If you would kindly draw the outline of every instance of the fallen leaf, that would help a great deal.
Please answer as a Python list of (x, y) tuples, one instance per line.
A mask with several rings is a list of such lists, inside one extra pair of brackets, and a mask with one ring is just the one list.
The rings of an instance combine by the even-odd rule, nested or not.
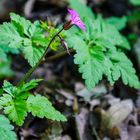
[(132, 112), (133, 108), (133, 104), (132, 100), (125, 100), (123, 101), (122, 101), (118, 103), (117, 103), (110, 107), (106, 113), (108, 114), (110, 120), (108, 126), (108, 128), (112, 128), (117, 125), (119, 124), (126, 119), (131, 112)]
[(87, 126), (88, 119), (88, 115), (89, 111), (85, 108), (81, 108), (80, 114), (75, 117), (76, 127), (77, 128), (76, 131), (77, 129), (76, 133), (77, 131), (78, 140), (92, 140), (91, 133), (89, 131), (88, 124)]

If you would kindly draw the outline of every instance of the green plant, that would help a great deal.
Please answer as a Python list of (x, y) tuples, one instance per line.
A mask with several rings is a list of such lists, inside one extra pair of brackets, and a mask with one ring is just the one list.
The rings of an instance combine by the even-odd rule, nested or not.
[(19, 126), (23, 124), (24, 120), (27, 115), (28, 112), (30, 112), (35, 116), (42, 118), (46, 117), (46, 118), (59, 121), (66, 121), (66, 118), (57, 111), (55, 109), (52, 105), (50, 101), (45, 97), (37, 94), (33, 95), (30, 92), (30, 90), (36, 87), (41, 80), (37, 79), (39, 80), (32, 80), (29, 82), (18, 87), (14, 87), (13, 85), (6, 81), (4, 81), (3, 89), (3, 93), (1, 97), (0, 98), (0, 108), (3, 109), (4, 113), (7, 114), (8, 118), (14, 122)]
[(123, 83), (130, 86), (135, 88), (139, 88), (140, 84), (138, 79), (135, 73), (135, 69), (133, 67), (131, 62), (125, 54), (120, 50), (125, 49), (130, 49), (130, 47), (126, 41), (119, 33), (114, 26), (110, 25), (106, 23), (99, 17), (93, 22), (89, 20), (85, 22), (87, 26), (86, 25), (87, 32), (83, 33), (84, 32), (79, 32), (76, 34), (72, 36), (70, 34), (75, 34), (73, 32), (69, 34), (69, 32), (66, 39), (66, 41), (69, 43), (67, 44), (77, 51), (74, 57), (74, 62), (79, 65), (79, 72), (82, 73), (82, 76), (85, 81), (86, 85), (88, 89), (92, 89), (102, 78), (104, 74), (105, 75), (112, 86), (121, 76)]
[(11, 48), (3, 44), (1, 44), (0, 47), (0, 78), (9, 77), (13, 76), (14, 74), (15, 73), (11, 70), (10, 65), (11, 67), (11, 60), (9, 56), (7, 54), (9, 53), (14, 54), (18, 54), (19, 53), (18, 49), (14, 48)]
[[(111, 19), (104, 19), (99, 15), (95, 16), (90, 9), (83, 4), (78, 1), (74, 4), (75, 0), (69, 0), (72, 8), (76, 9), (75, 5), (79, 5), (83, 8), (77, 10), (81, 16), (84, 23), (81, 20), (78, 14), (74, 10), (70, 9), (69, 10), (72, 16), (71, 20), (64, 24), (62, 28), (52, 28), (45, 22), (41, 22), (37, 21), (33, 23), (18, 15), (13, 13), (10, 14), (11, 22), (6, 22), (0, 25), (0, 48), (1, 54), (0, 58), (4, 61), (8, 61), (6, 53), (10, 52), (15, 53), (22, 53), (24, 57), (28, 62), (30, 64), (31, 68), (19, 82), (15, 87), (10, 83), (8, 81), (4, 81), (3, 86), (0, 93), (0, 109), (7, 115), (8, 119), (15, 123), (16, 125), (21, 126), (24, 122), (27, 115), (29, 113), (40, 118), (47, 118), (52, 120), (61, 121), (66, 121), (66, 117), (64, 116), (52, 106), (51, 102), (45, 97), (37, 93), (32, 93), (31, 90), (37, 87), (39, 82), (42, 80), (36, 79), (27, 82), (27, 80), (35, 70), (41, 63), (45, 57), (47, 53), (49, 48), (57, 49), (60, 44), (64, 45), (64, 46), (68, 52), (68, 48), (65, 45), (64, 38), (67, 43), (69, 48), (75, 49), (74, 63), (79, 65), (79, 72), (82, 73), (82, 78), (85, 79), (85, 83), (88, 89), (90, 90), (95, 87), (105, 75), (112, 86), (120, 77), (124, 84), (136, 88), (140, 88), (140, 84), (134, 68), (132, 63), (129, 59), (124, 52), (131, 49), (130, 45), (126, 38), (117, 31), (124, 28), (127, 20), (123, 17), (120, 24), (118, 19), (115, 18)], [(8, 140), (3, 135), (7, 135), (10, 140), (12, 134), (14, 139), (16, 139), (15, 134), (12, 132), (13, 128), (10, 124), (9, 126), (9, 122), (3, 115), (0, 119), (0, 124), (2, 124), (1, 119), (5, 119), (3, 120), (4, 126), (0, 128), (0, 134), (3, 136), (4, 140)], [(79, 28), (71, 27), (76, 24)], [(7, 131), (3, 133), (3, 131), (8, 127)], [(117, 27), (113, 26), (115, 21)], [(82, 11), (86, 11), (83, 14)], [(81, 28), (82, 30), (78, 29)], [(68, 30), (70, 31), (63, 31)]]
[[(50, 28), (45, 22), (45, 24), (47, 28), (45, 30), (41, 23), (37, 21), (33, 23), (13, 13), (10, 14), (11, 20), (12, 21), (8, 23), (6, 22), (1, 25), (0, 26), (0, 47), (1, 55), (0, 57), (2, 62), (7, 66), (6, 64), (10, 63), (8, 58), (7, 53), (23, 53), (24, 56), (32, 67), (27, 74), (17, 85), (18, 86), (13, 86), (12, 84), (7, 81), (4, 81), (0, 96), (0, 109), (7, 115), (8, 119), (15, 123), (16, 125), (21, 126), (24, 122), (25, 118), (27, 115), (29, 113), (40, 118), (44, 118), (44, 117), (52, 120), (61, 121), (65, 121), (67, 120), (65, 116), (64, 116), (52, 106), (51, 102), (45, 97), (40, 95), (40, 94), (35, 93), (33, 94), (29, 91), (36, 87), (41, 80), (35, 79), (37, 80), (32, 80), (29, 82), (25, 83), (27, 79), (33, 72), (41, 62), (42, 60), (45, 56), (49, 47), (53, 44), (53, 41), (59, 32), (57, 33), (58, 29), (50, 29)], [(4, 140), (12, 139), (16, 139), (15, 134), (11, 131), (13, 127), (7, 123), (10, 123), (5, 118), (5, 122), (3, 122), (3, 126), (1, 121), (0, 119), (0, 124), (4, 127), (2, 127), (0, 132), (1, 138), (2, 136)], [(3, 68), (3, 72), (7, 72), (9, 75), (13, 73), (10, 71), (10, 67), (4, 68), (6, 67), (1, 67)], [(2, 131), (8, 127), (10, 128), (5, 132)], [(46, 32), (50, 33), (46, 38), (45, 34)], [(58, 41), (57, 45), (59, 45), (61, 41)], [(14, 137), (11, 138), (12, 134)]]
[(140, 1), (138, 0), (129, 0), (131, 4), (133, 4), (135, 6), (139, 6), (140, 5)]
[[(79, 72), (82, 73), (82, 78), (85, 79), (85, 83), (87, 87), (87, 88), (91, 90), (105, 75), (112, 86), (119, 78), (121, 78), (124, 84), (136, 88), (140, 88), (140, 83), (139, 81), (132, 63), (129, 59), (125, 54), (124, 51), (130, 50), (130, 45), (126, 38), (121, 34), (117, 31), (124, 28), (126, 23), (126, 19), (125, 17), (118, 21), (117, 17), (112, 19), (112, 18), (104, 20), (101, 16), (97, 16), (97, 18), (93, 17), (94, 18), (88, 18), (88, 13), (86, 13), (81, 15), (86, 25), (86, 32), (81, 32), (76, 29), (72, 28), (69, 32), (66, 33), (66, 40), (68, 44), (69, 47), (75, 49), (76, 53), (74, 57), (74, 62), (79, 65)], [(75, 0), (69, 0), (72, 8), (75, 8), (74, 5)], [(87, 9), (88, 8), (84, 5), (83, 8)], [(84, 4), (79, 2), (80, 6)], [(113, 25), (115, 20), (115, 26)], [(76, 10), (78, 11), (80, 15), (80, 11)], [(70, 35), (73, 34), (73, 36)]]
[(15, 128), (11, 125), (10, 124), (10, 123), (8, 119), (9, 118), (4, 117), (6, 116), (0, 115), (0, 131), (1, 137), (0, 135), (1, 139), (2, 140), (16, 140), (16, 135), (13, 130)]

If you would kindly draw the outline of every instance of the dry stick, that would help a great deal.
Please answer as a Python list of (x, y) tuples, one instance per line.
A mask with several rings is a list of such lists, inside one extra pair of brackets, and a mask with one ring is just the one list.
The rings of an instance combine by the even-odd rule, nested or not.
[(29, 70), (25, 75), (19, 82), (17, 85), (18, 86), (22, 85), (32, 74), (41, 63), (42, 61), (45, 57), (48, 51), (48, 49), (49, 49), (51, 44), (54, 40), (63, 30), (63, 28), (55, 34), (50, 41), (47, 47), (44, 52), (44, 53), (38, 62), (39, 63), (35, 63), (37, 64)]

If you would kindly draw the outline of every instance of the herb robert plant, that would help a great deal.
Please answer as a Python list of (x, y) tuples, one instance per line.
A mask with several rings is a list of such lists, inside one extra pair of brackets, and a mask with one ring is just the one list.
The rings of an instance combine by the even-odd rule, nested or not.
[[(0, 127), (0, 136), (4, 138), (6, 134), (8, 138), (3, 140), (15, 140), (16, 138), (14, 133), (13, 128), (9, 123), (8, 119), (15, 123), (15, 124), (20, 126), (23, 124), (26, 117), (29, 113), (40, 118), (45, 118), (58, 121), (67, 121), (66, 117), (54, 108), (49, 100), (45, 97), (38, 93), (32, 94), (33, 88), (36, 88), (41, 80), (39, 79), (34, 79), (27, 82), (30, 76), (43, 61), (47, 54), (49, 49), (53, 46), (59, 46), (62, 44), (69, 44), (64, 46), (68, 51), (67, 46), (73, 50), (75, 50), (74, 61), (79, 67), (79, 72), (82, 73), (82, 77), (85, 81), (86, 86), (90, 91), (97, 84), (102, 80), (103, 76), (106, 76), (111, 85), (121, 78), (124, 84), (130, 86), (134, 88), (140, 88), (140, 84), (134, 68), (132, 63), (123, 51), (123, 49), (128, 50), (131, 48), (125, 37), (119, 33), (119, 32), (114, 26), (109, 24), (103, 19), (99, 16), (95, 19), (90, 10), (84, 10), (83, 16), (80, 20), (81, 15), (78, 15), (78, 13), (72, 9), (68, 9), (68, 13), (69, 13), (71, 17), (69, 21), (64, 24), (61, 29), (54, 27), (50, 26), (45, 22), (32, 22), (16, 14), (12, 13), (10, 14), (11, 22), (6, 22), (0, 25), (0, 49), (2, 56), (5, 56), (5, 62), (7, 53), (8, 52), (12, 53), (14, 49), (20, 51), (28, 62), (30, 64), (31, 68), (19, 82), (16, 86), (12, 85), (12, 84), (5, 80), (3, 84), (0, 96), (0, 108), (3, 112), (8, 118), (7, 120), (3, 115), (0, 118), (0, 124), (5, 124)], [(74, 25), (79, 28), (74, 28), (73, 25)], [(85, 15), (87, 11), (88, 15)], [(61, 32), (65, 30), (69, 31)]]

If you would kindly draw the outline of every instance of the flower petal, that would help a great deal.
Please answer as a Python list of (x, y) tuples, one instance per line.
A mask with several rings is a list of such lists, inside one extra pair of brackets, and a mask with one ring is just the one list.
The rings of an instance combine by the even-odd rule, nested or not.
[(80, 18), (80, 17), (76, 11), (72, 9), (68, 8), (68, 11), (71, 16), (71, 20), (72, 24), (76, 25), (80, 28), (85, 31), (86, 27), (85, 29), (85, 25)]

